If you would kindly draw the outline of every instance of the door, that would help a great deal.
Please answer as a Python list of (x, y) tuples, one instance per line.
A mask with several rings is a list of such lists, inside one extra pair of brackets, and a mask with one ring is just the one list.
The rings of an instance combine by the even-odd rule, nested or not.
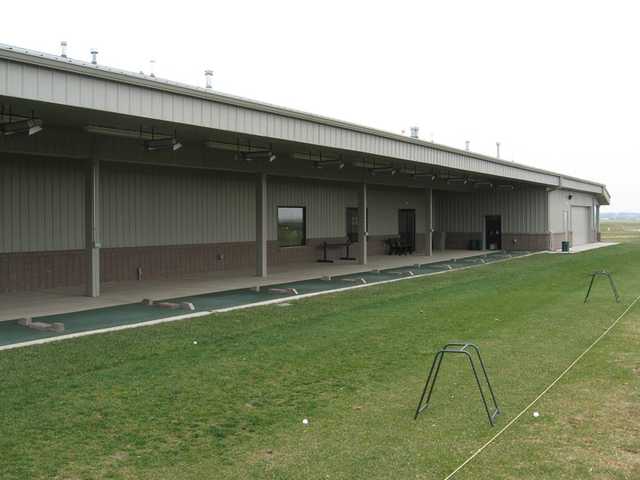
[(415, 233), (416, 229), (415, 218), (415, 209), (400, 209), (398, 217), (399, 219), (399, 236), (402, 243), (410, 246), (411, 252), (415, 251)]
[(501, 236), (502, 232), (501, 225), (501, 215), (491, 215), (485, 217), (485, 233), (486, 237), (485, 239), (486, 243), (485, 245), (486, 249), (491, 250), (498, 250), (502, 249), (502, 245)]
[(358, 242), (358, 229), (359, 221), (358, 208), (348, 207), (346, 210), (346, 227), (347, 237), (349, 242), (354, 243)]
[(571, 219), (572, 241), (572, 246), (583, 245), (589, 243), (590, 239), (589, 231), (590, 229), (590, 207), (571, 207)]

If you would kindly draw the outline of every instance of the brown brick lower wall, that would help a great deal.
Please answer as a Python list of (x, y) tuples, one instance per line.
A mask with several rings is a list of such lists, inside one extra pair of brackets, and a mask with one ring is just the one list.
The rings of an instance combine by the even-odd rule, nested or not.
[(445, 237), (445, 249), (469, 249), (472, 240), (482, 240), (482, 232), (446, 232)]
[(550, 247), (550, 234), (530, 234), (508, 233), (503, 233), (502, 238), (502, 248), (506, 250), (520, 250), (535, 251), (548, 250)]
[(107, 282), (137, 279), (139, 266), (142, 270), (142, 279), (170, 278), (193, 274), (231, 270), (251, 269), (255, 267), (255, 242), (239, 242), (237, 243), (220, 243), (212, 244), (111, 248), (102, 248), (101, 253), (101, 281)]
[[(142, 279), (177, 278), (187, 275), (221, 271), (251, 271), (255, 268), (256, 251), (254, 242), (238, 242), (197, 245), (103, 248), (101, 252), (101, 281), (108, 282), (131, 280), (137, 279), (139, 266), (142, 270)], [(37, 252), (0, 254), (0, 292), (31, 290), (83, 285), (87, 277), (88, 260), (86, 252), (82, 250), (65, 251)], [(275, 241), (268, 242), (268, 265), (278, 265), (293, 263), (314, 262), (322, 257), (322, 244), (325, 240), (330, 243), (344, 243), (346, 238), (329, 238), (325, 239), (309, 239), (304, 247), (279, 247)], [(556, 233), (551, 238), (549, 234), (503, 234), (503, 249), (544, 250), (556, 244)], [(468, 249), (470, 240), (482, 238), (480, 233), (454, 233), (448, 232), (446, 236), (446, 248), (457, 249)], [(371, 235), (368, 240), (368, 255), (385, 255), (385, 240), (393, 235)], [(345, 254), (345, 247), (328, 248), (328, 259), (337, 259)], [(416, 252), (423, 252), (425, 245), (425, 234), (416, 234)], [(355, 242), (350, 249), (350, 256), (358, 258), (359, 245)], [(517, 240), (514, 248), (513, 239)]]
[[(541, 234), (502, 233), (502, 248), (506, 250), (528, 250), (533, 251), (546, 250), (550, 248), (550, 234), (543, 233)], [(482, 241), (482, 232), (446, 232), (445, 237), (445, 248), (450, 249), (469, 249), (472, 240), (478, 240)]]
[(83, 250), (72, 250), (70, 251), (61, 251), (6, 253), (0, 254), (0, 293), (82, 285), (86, 281), (88, 262), (87, 256)]

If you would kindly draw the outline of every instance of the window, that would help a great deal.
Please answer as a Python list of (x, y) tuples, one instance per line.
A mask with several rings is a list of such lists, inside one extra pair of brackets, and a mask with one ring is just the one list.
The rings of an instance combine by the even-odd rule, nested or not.
[(278, 207), (278, 242), (280, 247), (299, 246), (305, 245), (306, 239), (306, 212), (304, 207)]

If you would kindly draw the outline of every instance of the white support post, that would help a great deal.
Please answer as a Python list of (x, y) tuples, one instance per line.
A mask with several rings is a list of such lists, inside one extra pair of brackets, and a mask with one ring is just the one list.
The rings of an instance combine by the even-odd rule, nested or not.
[(433, 230), (433, 197), (431, 188), (426, 188), (425, 221), (425, 256), (432, 256)]
[(596, 217), (595, 234), (595, 240), (593, 241), (597, 242), (599, 241), (600, 231), (600, 206), (598, 203), (596, 206), (596, 212), (595, 219)]
[(90, 297), (98, 297), (100, 294), (100, 202), (100, 164), (98, 159), (92, 159), (89, 167), (87, 171), (85, 192), (86, 194), (85, 206), (86, 218), (86, 229), (85, 242), (88, 259), (88, 274), (86, 284), (86, 295)]
[(366, 265), (368, 261), (367, 254), (367, 238), (368, 234), (367, 232), (368, 228), (367, 221), (367, 186), (365, 182), (360, 186), (358, 198), (358, 216), (359, 220), (358, 225), (358, 240), (360, 249), (358, 259), (360, 265)]
[(267, 277), (267, 238), (268, 234), (267, 211), (267, 175), (259, 172), (256, 183), (256, 275), (259, 277)]

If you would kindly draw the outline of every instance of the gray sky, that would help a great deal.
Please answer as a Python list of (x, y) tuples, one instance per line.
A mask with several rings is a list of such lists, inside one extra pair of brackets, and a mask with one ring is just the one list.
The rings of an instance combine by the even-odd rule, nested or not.
[(640, 211), (639, 174), (640, 67), (638, 61), (640, 3), (632, 1), (476, 1), (279, 1), (194, 2), (93, 1), (3, 2), (0, 42), (58, 54), (60, 40), (68, 40), (70, 57), (88, 59), (91, 46), (99, 49), (99, 64), (148, 73), (150, 59), (154, 59), (156, 76), (203, 86), (203, 69), (214, 69), (214, 88), (221, 91), (400, 133), (418, 124), (422, 138), (462, 148), (468, 139), (474, 151), (495, 155), (495, 141), (502, 142), (502, 158), (606, 183), (612, 195), (611, 211)]

